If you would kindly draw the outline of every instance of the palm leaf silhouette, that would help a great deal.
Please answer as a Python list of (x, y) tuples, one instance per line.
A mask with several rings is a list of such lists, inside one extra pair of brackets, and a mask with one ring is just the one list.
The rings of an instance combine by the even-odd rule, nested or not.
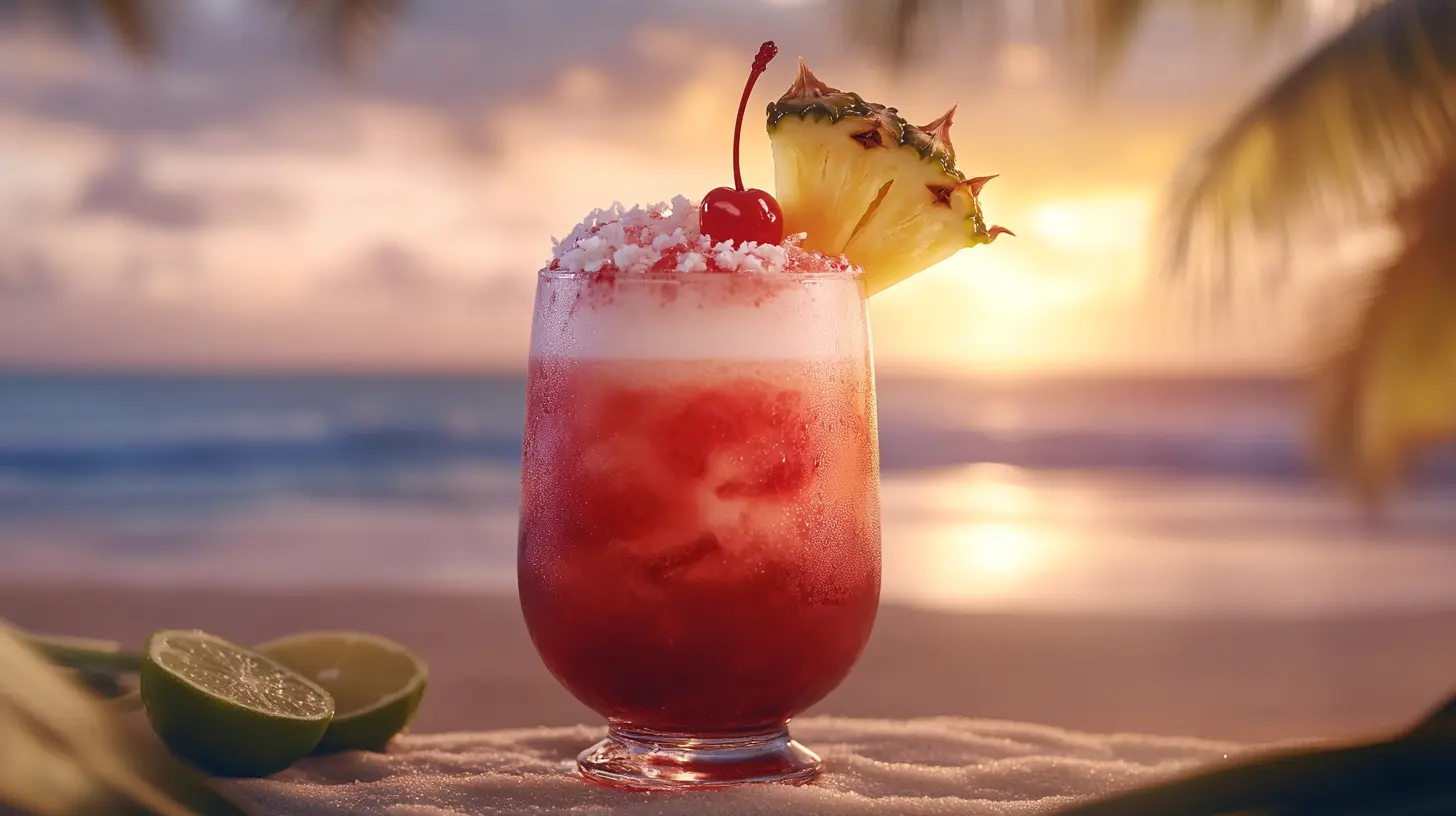
[[(1164, 217), (1162, 263), (1171, 278), (1183, 281), (1211, 307), (1224, 310), (1247, 284), (1277, 285), (1295, 269), (1295, 251), (1312, 242), (1328, 245), (1392, 216), (1406, 246), (1378, 272), (1342, 332), (1325, 337), (1328, 351), (1319, 365), (1315, 437), (1329, 470), (1355, 483), (1369, 502), (1377, 504), (1424, 446), (1456, 435), (1456, 381), (1451, 360), (1456, 348), (1456, 299), (1450, 292), (1456, 269), (1456, 230), (1446, 226), (1456, 209), (1450, 179), (1456, 159), (1456, 0), (1348, 0), (1356, 18), (1251, 102), (1219, 135), (1187, 161), (1172, 186)], [(982, 41), (1005, 37), (992, 0), (864, 2), (845, 4), (851, 31), (898, 63), (914, 53), (913, 36), (943, 27), (952, 8), (985, 25), (977, 34)], [(1064, 5), (1066, 31), (1095, 92), (1119, 69), (1154, 5), (1147, 0), (1082, 0)], [(1299, 8), (1286, 0), (1185, 0), (1190, 9), (1240, 16), (1259, 37)]]
[[(1065, 26), (1073, 51), (1082, 54), (1089, 90), (1098, 91), (1118, 72), (1155, 6), (1168, 7), (1167, 1), (1156, 4), (1149, 0), (1083, 0), (1063, 4)], [(1243, 24), (1245, 37), (1252, 42), (1263, 40), (1282, 23), (1296, 16), (1297, 5), (1289, 0), (1183, 0), (1183, 5), (1200, 17), (1230, 19)], [(1365, 4), (1373, 0), (1353, 0)]]
[(130, 58), (139, 63), (149, 63), (159, 56), (163, 42), (163, 24), (165, 15), (160, 13), (162, 4), (156, 0), (0, 0), (0, 22), (28, 16), (56, 25), (64, 32), (76, 35), (99, 21), (111, 37)]
[(402, 0), (285, 0), (290, 18), (310, 26), (317, 32), (322, 49), (339, 68), (348, 71), (356, 70), (364, 58), (379, 47), (394, 20), (402, 10)]
[[(1456, 206), (1456, 0), (1394, 0), (1372, 7), (1257, 98), (1209, 146), (1191, 160), (1174, 186), (1168, 214), (1166, 269), (1223, 305), (1247, 282), (1277, 283), (1288, 275), (1294, 243), (1322, 236), (1326, 241), (1387, 218), (1398, 228), (1404, 247), (1376, 271), (1349, 321), (1325, 339), (1330, 350), (1316, 371), (1315, 440), (1324, 463), (1333, 474), (1353, 484), (1371, 507), (1379, 505), (1422, 449), (1456, 436), (1456, 230), (1450, 229)], [(1260, 269), (1259, 254), (1273, 250), (1274, 263)]]
[(1456, 164), (1448, 164), (1428, 186), (1405, 201), (1394, 217), (1404, 237), (1404, 248), (1378, 272), (1345, 337), (1332, 343), (1334, 349), (1317, 372), (1315, 440), (1329, 470), (1354, 485), (1370, 507), (1377, 508), (1425, 446), (1456, 437), (1456, 243), (1450, 234), (1456, 219)]
[[(138, 63), (149, 64), (162, 55), (166, 27), (174, 15), (191, 11), (188, 4), (170, 3), (165, 0), (0, 0), (0, 23), (25, 13), (60, 25), (61, 30), (76, 34), (99, 22), (128, 56)], [(406, 0), (275, 0), (290, 20), (314, 32), (316, 46), (341, 70), (354, 70), (383, 40), (391, 24), (403, 11)]]
[[(845, 0), (837, 5), (852, 43), (866, 47), (893, 69), (902, 69), (914, 61), (915, 56), (937, 39), (945, 46), (975, 54), (994, 54), (994, 46), (1020, 36), (1009, 23), (1009, 0)], [(1168, 0), (1156, 4), (1149, 0), (1076, 0), (1052, 6), (1025, 6), (1042, 35), (1060, 29), (1067, 46), (1068, 70), (1091, 91), (1097, 91), (1116, 74), (1154, 7), (1172, 5)], [(1257, 40), (1294, 15), (1299, 6), (1291, 0), (1180, 0), (1178, 6), (1211, 16), (1229, 17), (1247, 23), (1247, 31)], [(1349, 0), (1363, 5), (1377, 0)]]
[(1000, 30), (993, 19), (999, 10), (999, 3), (982, 0), (843, 0), (838, 9), (849, 41), (866, 47), (893, 72), (909, 66), (931, 32), (959, 25), (968, 19), (975, 20), (979, 34), (987, 30)]
[(143, 62), (149, 61), (156, 57), (160, 48), (160, 27), (157, 14), (156, 4), (147, 0), (98, 0), (97, 4), (115, 38), (133, 58)]
[[(1167, 269), (1189, 278), (1222, 299), (1237, 285), (1236, 270), (1247, 269), (1262, 250), (1274, 250), (1283, 261), (1293, 240), (1316, 233), (1334, 237), (1358, 224), (1371, 223), (1431, 178), (1451, 158), (1456, 140), (1456, 3), (1451, 0), (1392, 0), (1367, 11), (1253, 101), (1212, 143), (1189, 160), (1173, 187), (1168, 215)], [(1277, 277), (1288, 269), (1283, 262), (1270, 268)]]
[(1150, 0), (1091, 0), (1081, 3), (1068, 3), (1065, 8), (1069, 31), (1081, 48), (1090, 67), (1090, 78), (1094, 87), (1100, 86), (1120, 67), (1137, 33), (1141, 28), (1150, 9)]

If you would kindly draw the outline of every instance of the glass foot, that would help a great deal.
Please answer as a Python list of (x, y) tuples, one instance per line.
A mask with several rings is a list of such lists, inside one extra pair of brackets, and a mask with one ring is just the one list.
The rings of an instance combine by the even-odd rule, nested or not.
[(675, 790), (720, 788), (759, 783), (805, 784), (818, 776), (822, 762), (817, 755), (790, 738), (786, 727), (763, 734), (717, 738), (702, 738), (623, 729), (612, 725), (606, 738), (578, 756), (578, 767), (584, 778), (610, 787), (637, 790)]

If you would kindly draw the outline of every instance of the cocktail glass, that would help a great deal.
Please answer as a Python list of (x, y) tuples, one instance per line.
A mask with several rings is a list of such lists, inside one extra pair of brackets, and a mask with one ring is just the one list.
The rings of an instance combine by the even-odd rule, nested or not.
[(608, 720), (608, 737), (579, 755), (579, 771), (591, 781), (631, 789), (712, 788), (759, 782), (806, 782), (818, 775), (821, 759), (789, 737), (788, 720), (829, 694), (849, 672), (871, 632), (880, 588), (880, 527), (875, 396), (864, 288), (855, 274), (838, 269), (821, 273), (701, 273), (603, 276), (543, 270), (538, 281), (528, 380), (518, 572), (521, 605), (533, 641), (550, 672), (578, 699)]

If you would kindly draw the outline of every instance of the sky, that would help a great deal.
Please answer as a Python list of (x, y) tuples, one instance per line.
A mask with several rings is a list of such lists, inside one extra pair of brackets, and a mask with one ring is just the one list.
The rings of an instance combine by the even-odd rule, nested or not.
[[(73, 32), (19, 13), (0, 14), (0, 367), (204, 370), (515, 370), (525, 363), (535, 272), (549, 259), (552, 243), (595, 207), (700, 195), (731, 180), (732, 122), (744, 78), (759, 41), (774, 38), (782, 53), (759, 83), (751, 113), (782, 93), (801, 54), (825, 82), (898, 107), (911, 121), (930, 120), (959, 103), (952, 139), (966, 175), (1000, 174), (981, 195), (988, 219), (1018, 234), (965, 252), (872, 299), (875, 354), (880, 367), (954, 367), (989, 371), (1280, 368), (1302, 361), (1309, 304), (1290, 295), (1248, 325), (1195, 329), (1186, 303), (1150, 274), (1160, 195), (1187, 153), (1338, 20), (1337, 2), (1308, 0), (1301, 20), (1260, 39), (1240, 19), (1161, 2), (1119, 68), (1094, 90), (1084, 61), (1066, 37), (1065, 8), (1059, 0), (1007, 0), (990, 16), (943, 15), (920, 25), (904, 65), (891, 67), (882, 40), (884, 3), (808, 1), (408, 2), (353, 71), (339, 71), (317, 45), (317, 31), (264, 2), (205, 0), (170, 6), (159, 59), (143, 67), (127, 57), (98, 24)], [(772, 189), (769, 143), (752, 113), (743, 138), (745, 182)]]

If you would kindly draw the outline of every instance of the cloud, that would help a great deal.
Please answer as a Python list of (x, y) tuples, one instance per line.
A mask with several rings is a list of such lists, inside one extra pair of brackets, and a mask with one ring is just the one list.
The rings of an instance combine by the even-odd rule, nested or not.
[(122, 153), (89, 179), (77, 198), (74, 213), (84, 215), (116, 215), (158, 228), (170, 230), (195, 230), (209, 222), (209, 208), (203, 196), (197, 193), (163, 189), (153, 185), (144, 177), (136, 154)]
[(63, 277), (47, 260), (33, 253), (25, 253), (8, 258), (0, 257), (0, 301), (16, 302), (48, 299), (61, 295), (65, 288)]
[[(956, 137), (967, 171), (1004, 174), (982, 201), (997, 222), (1034, 231), (1039, 206), (1101, 190), (1112, 196), (1143, 196), (1165, 175), (1202, 119), (1177, 112), (1191, 106), (1218, 107), (1206, 85), (1229, 82), (1216, 70), (1179, 107), (1134, 105), (1124, 86), (1100, 114), (1073, 108), (1047, 80), (1008, 84), (975, 61), (1001, 59), (995, 49), (933, 49), (897, 76), (844, 36), (842, 6), (803, 4), (411, 0), (354, 73), (336, 73), (313, 41), (320, 31), (293, 26), (271, 3), (176, 3), (157, 64), (139, 71), (99, 37), (45, 37), (0, 25), (0, 263), (13, 256), (0, 281), (0, 301), (48, 296), (55, 302), (0, 311), (0, 353), (95, 363), (295, 365), (307, 354), (316, 362), (423, 364), (464, 359), (519, 362), (529, 330), (534, 272), (549, 255), (549, 242), (595, 206), (700, 194), (731, 179), (728, 153), (737, 98), (754, 49), (768, 35), (784, 49), (749, 106), (755, 112), (787, 83), (796, 54), (803, 54), (828, 81), (898, 105), (923, 122), (962, 102)], [(1134, 250), (1050, 254), (1046, 241), (1028, 239), (969, 254), (962, 269), (931, 273), (877, 305), (877, 351), (881, 360), (963, 358), (985, 338), (1047, 335), (1046, 354), (1065, 353), (1062, 324), (1109, 332), (1130, 321), (1097, 312), (1143, 264)], [(744, 133), (742, 167), (750, 185), (767, 187), (774, 174), (768, 142), (755, 127)], [(1083, 300), (1070, 305), (1042, 292), (1044, 269), (1074, 273)], [(28, 252), (67, 274), (32, 271)], [(1002, 308), (1030, 291), (1037, 310)], [(1145, 81), (1168, 91), (1153, 70)]]
[(275, 221), (289, 214), (293, 203), (284, 186), (273, 187), (222, 183), (206, 179), (190, 179), (184, 189), (160, 186), (153, 179), (153, 163), (145, 161), (137, 150), (123, 149), (82, 182), (70, 210), (70, 215), (83, 216), (107, 215), (155, 229), (178, 232), (197, 231), (216, 226), (223, 219)]
[[(87, 123), (115, 133), (269, 142), (280, 134), (329, 141), (349, 136), (315, 121), (301, 131), (292, 122), (300, 117), (316, 119), (319, 108), (342, 100), (416, 107), (454, 123), (466, 149), (488, 149), (481, 126), (499, 106), (547, 92), (564, 64), (585, 63), (598, 66), (616, 80), (633, 81), (646, 101), (677, 82), (672, 72), (646, 71), (642, 55), (635, 53), (632, 32), (646, 19), (704, 41), (738, 40), (743, 54), (752, 55), (761, 21), (730, 7), (663, 8), (646, 2), (625, 5), (543, 0), (536, 2), (428, 0), (409, 3), (381, 33), (377, 47), (350, 76), (329, 68), (327, 49), (318, 47), (320, 28), (293, 24), (279, 4), (181, 4), (170, 10), (163, 54), (154, 68), (140, 72), (98, 38), (50, 39), (47, 47), (65, 52), (64, 61), (86, 66), (62, 75), (21, 66), (10, 76), (0, 75), (0, 102), (22, 102), (27, 109), (52, 119)], [(0, 19), (0, 54), (33, 37), (22, 27), (6, 29)], [(775, 25), (782, 35), (810, 37), (810, 16), (798, 25)]]
[(368, 249), (352, 269), (334, 281), (334, 288), (355, 294), (412, 299), (433, 299), (445, 293), (449, 287), (443, 278), (429, 270), (417, 252), (391, 241), (383, 241)]
[(483, 306), (519, 305), (522, 313), (527, 314), (535, 280), (533, 276), (519, 274), (517, 270), (487, 269), (473, 275), (452, 274), (440, 261), (426, 258), (423, 253), (393, 241), (384, 240), (377, 243), (368, 250), (342, 274), (329, 280), (321, 290), (323, 294), (342, 293), (386, 301), (391, 304), (401, 303), (453, 305), (478, 312)]

